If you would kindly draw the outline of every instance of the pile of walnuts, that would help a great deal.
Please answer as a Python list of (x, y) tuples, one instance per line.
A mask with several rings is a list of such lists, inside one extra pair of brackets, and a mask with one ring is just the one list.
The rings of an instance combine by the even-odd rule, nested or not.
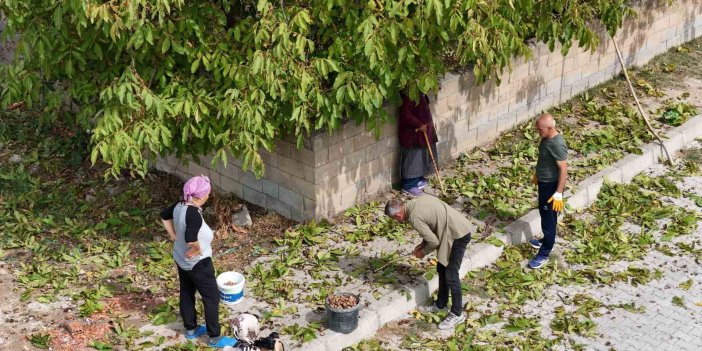
[(332, 295), (328, 298), (328, 302), (331, 307), (335, 309), (347, 309), (356, 306), (358, 302), (356, 297), (351, 295)]

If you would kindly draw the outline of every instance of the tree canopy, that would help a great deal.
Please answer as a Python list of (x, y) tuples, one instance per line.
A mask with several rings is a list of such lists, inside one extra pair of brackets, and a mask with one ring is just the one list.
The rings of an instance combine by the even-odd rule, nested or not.
[(478, 83), (498, 78), (514, 57), (531, 55), (527, 40), (532, 38), (548, 44), (552, 51), (559, 42), (565, 55), (573, 44), (592, 49), (599, 43), (598, 28), (604, 27), (612, 34), (621, 26), (624, 17), (633, 13), (626, 0), (378, 0), (360, 1), (338, 0), (222, 1), (150, 0), (3, 0), (0, 7), (8, 22), (3, 38), (20, 37), (13, 65), (0, 66), (0, 97), (3, 107), (22, 100), (29, 107), (40, 105), (47, 123), (59, 123), (89, 136), (93, 164), (100, 157), (116, 173), (126, 167), (143, 174), (156, 156), (174, 153), (181, 157), (214, 154), (214, 161), (226, 161), (228, 153), (243, 159), (244, 168), (252, 167), (259, 175), (264, 169), (258, 150), (273, 148), (277, 139), (294, 138), (300, 148), (306, 136), (317, 130), (335, 130), (348, 118), (365, 123), (377, 132), (390, 117), (382, 109), (385, 100), (397, 101), (399, 91), (406, 89), (412, 98), (435, 89), (448, 70), (472, 68)]

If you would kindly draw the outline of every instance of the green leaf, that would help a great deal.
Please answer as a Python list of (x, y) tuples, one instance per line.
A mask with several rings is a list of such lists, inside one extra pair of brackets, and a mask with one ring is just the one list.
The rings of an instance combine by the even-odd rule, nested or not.
[[(584, 1), (564, 2), (490, 2), (435, 0), (416, 2), (378, 2), (351, 3), (345, 0), (304, 3), (257, 0), (254, 9), (240, 9), (230, 0), (212, 8), (197, 2), (151, 1), (148, 6), (138, 1), (114, 9), (109, 2), (33, 2), (31, 7), (14, 0), (5, 5), (6, 26), (3, 36), (17, 38), (19, 51), (14, 63), (0, 67), (1, 97), (3, 107), (22, 100), (29, 107), (43, 112), (42, 117), (78, 130), (90, 130), (91, 162), (97, 162), (98, 153), (109, 174), (116, 175), (126, 168), (136, 174), (146, 174), (151, 157), (173, 154), (183, 157), (209, 156), (224, 146), (238, 159), (247, 158), (246, 164), (260, 173), (264, 167), (257, 150), (260, 145), (274, 145), (284, 135), (302, 145), (312, 129), (333, 132), (348, 118), (370, 125), (377, 135), (392, 118), (384, 109), (385, 101), (395, 102), (398, 91), (408, 90), (410, 96), (435, 90), (447, 72), (473, 67), (476, 85), (493, 79), (498, 84), (511, 60), (530, 55), (526, 40), (535, 39), (553, 49), (558, 42), (566, 53), (576, 36), (581, 46), (593, 49), (599, 42), (600, 25), (613, 34), (633, 12), (630, 4)], [(78, 115), (61, 111), (56, 81), (79, 111)], [(678, 102), (665, 107), (683, 118), (694, 116), (692, 107)], [(638, 135), (621, 145), (620, 151), (632, 152), (648, 138)], [(510, 217), (521, 210), (504, 201), (500, 217)], [(598, 144), (577, 154), (602, 151)], [(193, 114), (199, 123), (195, 129), (189, 127)], [(174, 135), (166, 137), (160, 128), (171, 130)], [(290, 118), (294, 108), (301, 107), (295, 118)], [(229, 132), (227, 141), (215, 138)], [(479, 194), (480, 189), (466, 189), (470, 193)]]
[[(165, 54), (170, 49), (171, 43), (170, 39), (167, 37), (165, 37), (162, 44), (161, 51), (161, 52)], [(191, 69), (192, 71), (192, 68)]]
[(196, 60), (192, 62), (191, 67), (191, 73), (195, 73), (198, 69), (200, 64), (200, 58), (197, 58)]
[(491, 236), (486, 239), (486, 242), (491, 244), (497, 247), (501, 247), (504, 246), (504, 242), (496, 237), (492, 236)]
[(679, 296), (675, 296), (672, 298), (672, 302), (673, 304), (683, 308), (685, 307), (685, 303), (683, 298)]
[(29, 336), (27, 336), (27, 338), (32, 344), (34, 346), (40, 349), (49, 349), (50, 342), (51, 338), (50, 334), (42, 334), (36, 333), (38, 334), (33, 334)]

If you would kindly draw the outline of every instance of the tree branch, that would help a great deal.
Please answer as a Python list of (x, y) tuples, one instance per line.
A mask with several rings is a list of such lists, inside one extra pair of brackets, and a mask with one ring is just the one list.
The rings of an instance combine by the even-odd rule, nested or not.
[(613, 36), (610, 36), (614, 45), (618, 58), (628, 85), (636, 103), (638, 109), (648, 129), (654, 136), (658, 141), (663, 149), (666, 155), (668, 161), (671, 166), (674, 166), (674, 161), (671, 156), (662, 140), (658, 134), (652, 126), (648, 118), (644, 112), (630, 79), (628, 72), (617, 43)]

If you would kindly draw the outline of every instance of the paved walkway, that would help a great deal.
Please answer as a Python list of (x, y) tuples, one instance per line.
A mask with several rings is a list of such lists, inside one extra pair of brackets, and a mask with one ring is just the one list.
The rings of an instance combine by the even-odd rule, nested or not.
[[(628, 267), (636, 267), (661, 270), (662, 276), (658, 279), (654, 279), (646, 284), (635, 286), (627, 282), (618, 282), (611, 285), (594, 285), (561, 287), (553, 286), (546, 290), (544, 299), (537, 302), (531, 301), (524, 307), (524, 311), (529, 311), (540, 317), (544, 335), (551, 334), (550, 324), (554, 317), (554, 308), (563, 304), (561, 300), (571, 298), (578, 294), (585, 294), (608, 306), (632, 303), (641, 310), (633, 311), (621, 308), (609, 308), (599, 309), (604, 314), (592, 319), (597, 325), (597, 336), (592, 338), (576, 336), (573, 338), (590, 350), (616, 350), (620, 351), (661, 350), (684, 350), (697, 351), (702, 350), (702, 289), (702, 262), (696, 261), (694, 256), (684, 252), (677, 247), (678, 242), (694, 246), (697, 250), (702, 249), (702, 221), (698, 221), (698, 228), (693, 234), (673, 238), (671, 242), (665, 243), (660, 242), (660, 233), (654, 233), (658, 245), (672, 248), (672, 256), (667, 255), (655, 248), (649, 251), (643, 260), (613, 263), (607, 270), (614, 271), (624, 270)], [(682, 189), (702, 196), (702, 177), (686, 177), (676, 183)], [(664, 197), (664, 202), (699, 212), (700, 208), (686, 198), (673, 199)], [(666, 169), (661, 165), (656, 165), (643, 173), (658, 175), (665, 173)], [(575, 309), (577, 304), (565, 305), (566, 311)], [(638, 233), (639, 228), (632, 225), (628, 229)], [(678, 302), (682, 301), (683, 306), (673, 303), (674, 296)]]
[[(676, 245), (680, 243), (695, 245), (697, 249), (702, 249), (702, 221), (699, 221), (697, 230), (693, 234), (673, 238), (671, 242), (666, 243), (660, 242), (660, 233), (654, 233), (658, 245), (671, 248), (672, 256), (667, 255), (655, 248), (650, 250), (642, 260), (626, 262), (616, 262), (607, 269), (613, 271), (625, 270), (629, 267), (635, 267), (661, 270), (662, 276), (658, 279), (654, 279), (646, 284), (635, 286), (627, 282), (619, 282), (609, 285), (594, 285), (561, 287), (553, 286), (545, 292), (546, 298), (537, 303), (530, 301), (524, 309), (535, 312), (535, 316), (539, 316), (544, 327), (543, 334), (550, 334), (550, 324), (554, 317), (553, 312), (556, 305), (562, 305), (562, 298), (568, 299), (578, 294), (585, 294), (608, 306), (626, 304), (632, 304), (641, 310), (635, 311), (619, 308), (609, 308), (599, 309), (604, 314), (592, 319), (597, 325), (597, 336), (592, 338), (574, 336), (573, 339), (583, 344), (587, 350), (616, 350), (620, 351), (661, 350), (686, 350), (695, 351), (702, 350), (702, 307), (695, 303), (702, 304), (702, 265), (691, 255), (680, 250)], [(682, 189), (702, 196), (702, 177), (686, 177), (676, 183)], [(677, 205), (695, 211), (701, 210), (687, 198), (672, 199), (664, 197), (664, 202)], [(661, 164), (648, 169), (645, 173), (653, 175), (665, 174), (666, 170)], [(683, 306), (673, 303), (674, 296), (682, 299)], [(640, 230), (637, 226), (630, 225), (629, 230), (635, 232)], [(566, 310), (578, 308), (571, 304)]]
[[(702, 308), (693, 304), (702, 300), (699, 287), (702, 286), (702, 277), (698, 275), (691, 277), (688, 268), (695, 267), (695, 262), (688, 259), (680, 259), (676, 263), (665, 265), (665, 270), (672, 270), (660, 280), (631, 290), (631, 286), (622, 285), (600, 290), (601, 300), (611, 303), (621, 303), (634, 302), (645, 309), (645, 313), (637, 314), (621, 309), (614, 310), (611, 315), (606, 315), (595, 319), (599, 331), (603, 336), (588, 346), (594, 349), (608, 349), (607, 340), (616, 350), (702, 350)], [(678, 284), (686, 281), (693, 278), (693, 288), (686, 291), (678, 287)], [(682, 297), (685, 307), (681, 307), (671, 303), (674, 296)], [(653, 254), (650, 256), (663, 256)]]
[[(633, 351), (684, 350), (697, 351), (702, 350), (702, 209), (689, 197), (672, 198), (664, 197), (660, 199), (666, 204), (678, 206), (696, 212), (698, 216), (698, 227), (693, 233), (666, 240), (662, 238), (663, 229), (651, 232), (654, 243), (640, 260), (608, 262), (602, 271), (614, 273), (624, 271), (631, 267), (650, 270), (654, 278), (642, 285), (631, 281), (621, 281), (609, 284), (594, 284), (561, 286), (556, 284), (547, 288), (539, 298), (527, 301), (516, 310), (503, 311), (494, 296), (483, 296), (469, 292), (463, 300), (475, 308), (469, 314), (468, 328), (479, 334), (492, 330), (497, 339), (490, 337), (482, 340), (477, 336), (473, 343), (496, 347), (514, 347), (502, 343), (505, 339), (518, 336), (504, 331), (504, 322), (479, 326), (474, 323), (479, 318), (501, 311), (503, 321), (508, 317), (520, 317), (537, 321), (541, 328), (540, 334), (543, 338), (553, 340), (559, 333), (551, 329), (551, 323), (557, 318), (555, 310), (562, 306), (567, 316), (577, 316), (574, 312), (584, 304), (577, 299), (584, 296), (595, 304), (601, 304), (600, 308), (594, 307), (590, 319), (594, 324), (594, 332), (579, 336), (575, 329), (565, 335), (565, 339), (557, 344), (554, 350), (602, 350)], [(377, 336), (383, 349), (398, 350), (407, 350), (407, 339), (412, 333), (407, 325), (414, 323), (410, 320), (383, 329)], [(421, 350), (445, 350), (446, 341), (456, 340), (460, 346), (466, 335), (449, 332), (439, 332), (432, 328), (416, 332)], [(680, 178), (674, 182), (685, 193), (693, 193), (702, 198), (702, 176)], [(561, 237), (553, 258), (557, 261), (559, 266), (569, 266), (560, 256), (573, 249), (574, 243)], [(665, 175), (668, 171), (663, 165), (656, 165), (643, 172), (652, 176)], [(640, 234), (641, 228), (631, 223), (625, 223), (619, 230)], [(657, 221), (658, 228), (664, 229), (671, 220), (666, 218)], [(432, 340), (439, 342), (440, 347), (430, 345)], [(588, 319), (581, 316), (575, 317), (582, 321)], [(693, 254), (682, 247), (692, 248)]]
[[(525, 310), (544, 311), (533, 316), (539, 316), (544, 327), (544, 334), (551, 334), (549, 326), (554, 317), (553, 311), (556, 306), (562, 305), (561, 298), (571, 298), (577, 294), (586, 294), (606, 305), (634, 304), (635, 308), (641, 308), (643, 312), (629, 311), (622, 308), (602, 309), (604, 315), (592, 319), (597, 325), (597, 337), (593, 338), (573, 337), (579, 342), (585, 345), (587, 350), (609, 350), (614, 349), (619, 351), (662, 350), (684, 350), (697, 351), (702, 350), (702, 308), (694, 303), (702, 303), (702, 274), (699, 273), (702, 267), (690, 256), (670, 257), (656, 251), (648, 253), (645, 261), (629, 262), (630, 266), (658, 268), (663, 271), (663, 276), (644, 285), (634, 286), (627, 283), (617, 283), (610, 286), (552, 287), (545, 294), (546, 298), (539, 303), (532, 303), (525, 306)], [(684, 307), (674, 304), (672, 299), (677, 296), (682, 298)], [(692, 280), (692, 286), (687, 290), (681, 288), (679, 284)], [(578, 306), (565, 307), (571, 310)], [(697, 239), (701, 233), (698, 229)]]

